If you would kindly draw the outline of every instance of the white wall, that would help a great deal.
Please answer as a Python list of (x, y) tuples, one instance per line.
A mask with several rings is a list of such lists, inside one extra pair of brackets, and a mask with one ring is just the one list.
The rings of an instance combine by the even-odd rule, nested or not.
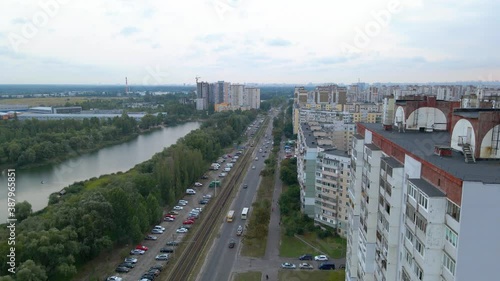
[[(499, 149), (495, 152), (492, 151), (492, 135), (494, 130), (492, 127), (485, 135), (483, 139), (478, 141), (481, 141), (480, 153), (480, 157), (483, 158), (500, 158), (500, 149)], [(496, 127), (500, 127), (500, 125), (496, 125)], [(500, 128), (496, 128), (497, 132)]]
[(453, 128), (451, 140), (451, 147), (454, 149), (461, 151), (462, 147), (458, 145), (460, 136), (467, 136), (467, 129), (468, 127), (472, 128), (472, 137), (470, 141), (471, 146), (474, 150), (475, 146), (475, 135), (472, 124), (468, 120), (464, 119), (460, 119)]
[(500, 184), (484, 184), (480, 182), (469, 182), (463, 181), (461, 213), (460, 220), (460, 230), (458, 244), (456, 271), (456, 281), (483, 280), (499, 280), (499, 274), (498, 270), (500, 257), (500, 206), (499, 202), (500, 194)]
[[(405, 155), (405, 164), (404, 162), (405, 173), (408, 174), (408, 178), (412, 179), (419, 178), (420, 178), (421, 172), (421, 162), (420, 162), (408, 155)], [(406, 193), (406, 183), (407, 182), (403, 181), (404, 186), (405, 186), (404, 190)]]

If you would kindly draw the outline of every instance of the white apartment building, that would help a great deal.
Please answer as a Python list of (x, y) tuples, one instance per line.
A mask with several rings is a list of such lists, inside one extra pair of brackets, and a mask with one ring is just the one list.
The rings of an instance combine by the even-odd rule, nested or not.
[[(452, 120), (446, 120), (451, 130), (428, 133), (416, 130), (403, 132), (387, 130), (380, 124), (359, 124), (352, 143), (351, 164), (352, 181), (348, 191), (350, 201), (346, 273), (346, 281), (441, 281), (498, 280), (499, 274), (495, 267), (500, 255), (500, 243), (498, 239), (500, 204), (500, 160), (466, 162), (464, 155), (450, 147), (451, 137), (465, 120), (482, 119), (481, 114), (488, 114), (486, 120), (500, 120), (500, 110), (482, 109), (477, 111), (453, 111)], [(500, 122), (488, 124), (481, 120), (481, 129), (471, 124), (476, 139), (483, 142), (492, 138), (491, 133), (500, 134)], [(478, 159), (482, 153), (474, 151)], [(469, 144), (475, 149), (481, 145)]]
[(350, 182), (350, 169), (351, 159), (347, 152), (331, 148), (322, 148), (318, 147), (318, 155), (316, 163), (316, 167), (315, 186), (316, 190), (315, 209), (315, 221), (322, 224), (327, 225), (337, 230), (338, 235), (346, 237), (347, 231), (347, 212), (349, 208), (347, 188)]

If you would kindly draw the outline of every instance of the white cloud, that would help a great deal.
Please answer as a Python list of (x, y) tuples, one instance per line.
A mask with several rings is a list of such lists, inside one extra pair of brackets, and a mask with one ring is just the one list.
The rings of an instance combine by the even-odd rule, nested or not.
[[(500, 6), (485, 0), (475, 1), (467, 0), (455, 1), (452, 6), (448, 1), (400, 0), (365, 0), (337, 2), (326, 0), (305, 1), (225, 0), (158, 1), (109, 0), (105, 1), (47, 0), (3, 0), (0, 12), (0, 73), (9, 73), (0, 77), (0, 83), (122, 83), (123, 77), (128, 76), (130, 81), (143, 81), (149, 69), (158, 67), (169, 74), (164, 83), (193, 83), (196, 75), (212, 80), (297, 83), (307, 81), (321, 82), (326, 81), (351, 82), (359, 78), (365, 81), (414, 81), (476, 79), (477, 72), (498, 74), (499, 55), (491, 50), (500, 43), (494, 36), (500, 22), (491, 14)], [(356, 54), (347, 55), (341, 46), (348, 44), (356, 48)], [(10, 41), (15, 34), (21, 38), (16, 49)], [(30, 25), (36, 29), (28, 37), (23, 34)], [(397, 11), (390, 11), (391, 3), (399, 3)], [(47, 11), (47, 3), (57, 3), (62, 2)], [(489, 20), (480, 24), (480, 18)], [(486, 65), (484, 57), (492, 62)]]

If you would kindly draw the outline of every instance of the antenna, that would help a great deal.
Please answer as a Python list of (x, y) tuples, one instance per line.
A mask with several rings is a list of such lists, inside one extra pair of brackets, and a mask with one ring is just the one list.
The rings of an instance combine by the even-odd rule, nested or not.
[(125, 83), (126, 81), (125, 90), (125, 94), (128, 94), (129, 91), (128, 86), (128, 80), (126, 76), (125, 78)]
[(198, 79), (202, 77), (197, 76), (195, 77), (196, 83), (198, 83)]

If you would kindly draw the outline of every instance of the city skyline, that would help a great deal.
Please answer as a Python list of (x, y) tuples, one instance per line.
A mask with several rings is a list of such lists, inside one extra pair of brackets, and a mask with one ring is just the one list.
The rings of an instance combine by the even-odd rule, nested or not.
[(194, 84), (195, 76), (201, 76), (200, 81), (232, 81), (236, 83), (289, 84), (325, 83), (332, 81), (349, 84), (360, 80), (367, 83), (414, 83), (472, 81), (500, 81), (500, 55), (493, 51), (499, 39), (493, 35), (500, 22), (491, 12), (500, 9), (500, 4), (486, 1), (456, 1), (452, 6), (441, 2), (390, 0), (364, 1), (360, 3), (345, 3), (334, 5), (328, 1), (316, 1), (315, 5), (281, 1), (220, 0), (162, 3), (151, 1), (136, 3), (132, 1), (89, 1), (45, 0), (40, 2), (24, 1), (6, 1), (0, 11), (0, 84), (94, 84), (117, 85), (124, 83), (126, 76), (130, 85)]

